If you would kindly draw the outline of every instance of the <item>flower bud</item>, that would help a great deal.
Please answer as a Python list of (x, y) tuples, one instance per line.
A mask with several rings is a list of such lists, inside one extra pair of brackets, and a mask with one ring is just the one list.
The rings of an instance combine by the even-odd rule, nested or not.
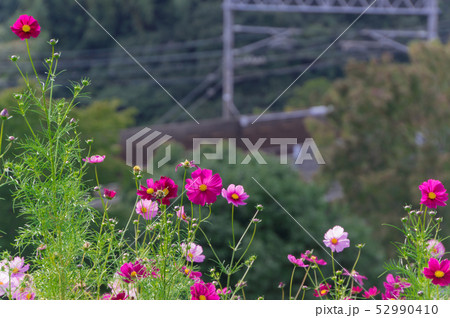
[(90, 81), (87, 79), (83, 79), (81, 82), (82, 85), (85, 86), (89, 86), (90, 85)]
[(262, 211), (263, 210), (263, 206), (260, 204), (259, 203), (256, 207), (256, 208), (258, 211)]
[(284, 282), (280, 282), (278, 285), (278, 288), (284, 288), (285, 287), (285, 283)]
[(410, 205), (405, 205), (404, 208), (407, 213), (409, 213), (411, 210), (412, 206)]
[(255, 218), (253, 220), (252, 218), (252, 223), (257, 224), (261, 222), (262, 222), (262, 220)]
[(89, 139), (85, 141), (87, 142), (86, 143), (89, 145), (91, 145), (93, 143), (93, 139)]
[(13, 136), (9, 136), (8, 139), (10, 141), (15, 141), (17, 138)]
[(437, 211), (433, 211), (435, 210), (431, 211), (428, 212), (430, 216), (435, 216), (437, 213)]
[(133, 168), (134, 173), (136, 174), (140, 172), (141, 170), (141, 168), (137, 165), (136, 164)]
[(7, 109), (5, 107), (0, 113), (0, 118), (4, 120), (8, 119), (9, 118), (9, 114)]
[(22, 99), (23, 95), (22, 97), (22, 94), (14, 94), (14, 98), (18, 100)]
[(11, 61), (15, 62), (19, 60), (20, 58), (20, 56), (13, 55), (10, 57)]
[(53, 58), (58, 59), (60, 58), (61, 54), (60, 52), (57, 52), (53, 54)]
[(420, 290), (420, 291), (417, 292), (418, 297), (419, 296), (423, 296), (424, 292)]
[(53, 39), (53, 38), (49, 40), (48, 43), (53, 46), (54, 46), (60, 41), (57, 39)]
[(408, 220), (408, 218), (406, 217), (404, 217), (400, 220), (404, 223), (406, 223)]
[(419, 216), (421, 216), (423, 213), (423, 211), (421, 210), (417, 211), (416, 210), (416, 215)]
[(86, 241), (83, 245), (83, 249), (86, 250), (88, 250), (90, 248), (91, 244), (90, 243)]

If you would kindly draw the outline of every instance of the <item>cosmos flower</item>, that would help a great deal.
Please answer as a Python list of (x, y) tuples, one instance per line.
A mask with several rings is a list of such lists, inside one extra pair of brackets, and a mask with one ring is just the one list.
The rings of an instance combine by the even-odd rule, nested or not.
[(192, 203), (204, 206), (206, 204), (212, 204), (217, 200), (217, 196), (220, 195), (222, 187), (222, 181), (221, 177), (217, 174), (212, 175), (212, 171), (208, 169), (200, 169), (200, 168), (191, 173), (191, 179), (187, 179), (185, 187), (188, 198)]
[(445, 249), (444, 245), (440, 242), (434, 239), (432, 239), (427, 241), (427, 248), (430, 252), (431, 256), (435, 257), (436, 258), (441, 258), (445, 253)]
[(235, 186), (234, 184), (230, 184), (227, 189), (222, 189), (221, 195), (227, 200), (229, 204), (232, 204), (237, 207), (239, 205), (246, 205), (245, 201), (249, 196), (244, 190), (243, 186), (239, 185)]
[(347, 249), (350, 245), (350, 241), (347, 237), (348, 233), (343, 231), (345, 230), (340, 226), (337, 225), (330, 229), (325, 233), (323, 243), (333, 251), (331, 252), (338, 252), (336, 253), (342, 252), (346, 247)]
[(190, 287), (191, 295), (191, 300), (218, 300), (221, 298), (217, 295), (215, 286), (211, 283), (197, 282), (192, 286)]
[(94, 156), (83, 158), (82, 160), (85, 162), (92, 163), (90, 164), (95, 164), (103, 162), (105, 158), (105, 155), (102, 156), (98, 155), (92, 155)]
[(422, 197), (420, 203), (425, 205), (429, 208), (434, 209), (438, 206), (446, 206), (446, 202), (448, 199), (448, 195), (447, 191), (439, 180), (430, 179), (427, 181), (422, 183), (419, 187), (420, 191), (421, 189)]
[(127, 283), (130, 283), (136, 280), (138, 280), (148, 276), (148, 273), (146, 268), (137, 260), (135, 263), (126, 263), (122, 265), (119, 272), (117, 272), (118, 275), (123, 277), (123, 281)]
[(305, 268), (309, 266), (309, 265), (304, 264), (304, 259), (300, 258), (301, 259), (296, 259), (294, 255), (289, 254), (288, 257), (287, 257), (290, 262), (295, 265), (300, 267), (304, 267)]
[(40, 33), (40, 29), (41, 29), (39, 24), (38, 21), (31, 16), (25, 15), (21, 15), (11, 27), (12, 32), (16, 34), (22, 41), (29, 38), (34, 37), (32, 38), (37, 38)]
[(203, 254), (202, 256), (203, 250), (201, 246), (194, 243), (189, 243), (189, 246), (184, 243), (182, 243), (181, 246), (183, 253), (183, 254), (186, 258), (188, 262), (195, 262), (199, 263), (204, 261), (205, 257)]
[(154, 201), (150, 200), (142, 199), (136, 205), (136, 213), (142, 216), (144, 219), (149, 220), (153, 218), (157, 215), (158, 211), (158, 203)]
[(450, 285), (450, 261), (447, 259), (445, 259), (440, 262), (434, 258), (430, 258), (428, 263), (428, 267), (423, 269), (423, 273), (427, 279), (431, 279), (433, 284), (441, 286), (446, 286)]

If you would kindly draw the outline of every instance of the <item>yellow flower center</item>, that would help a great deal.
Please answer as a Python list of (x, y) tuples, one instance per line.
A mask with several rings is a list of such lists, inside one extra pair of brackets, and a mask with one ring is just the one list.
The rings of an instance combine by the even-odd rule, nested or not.
[(204, 192), (205, 191), (207, 190), (207, 185), (203, 184), (202, 183), (199, 187), (200, 191)]
[(22, 30), (24, 32), (29, 32), (31, 29), (32, 28), (28, 25), (23, 25)]
[(141, 208), (141, 212), (146, 213), (147, 212), (147, 208), (143, 207)]
[(193, 255), (190, 251), (188, 254), (189, 258), (191, 258), (192, 260), (193, 256)]
[(169, 191), (167, 188), (163, 190), (164, 196), (168, 196), (166, 195), (170, 192)]
[(433, 253), (437, 254), (436, 253), (438, 252), (437, 249), (438, 248), (433, 248), (432, 252), (433, 250)]
[(331, 243), (333, 244), (337, 244), (338, 242), (339, 241), (335, 238), (332, 238)]
[(435, 271), (434, 275), (436, 276), (434, 277), (441, 278), (446, 274), (442, 271), (438, 270), (436, 271)]
[(19, 269), (18, 268), (14, 268), (12, 271), (13, 274), (15, 274), (19, 272)]
[(239, 197), (235, 192), (234, 195), (233, 193), (231, 197), (235, 200), (239, 199)]
[(321, 290), (320, 293), (322, 295), (326, 294), (327, 292), (327, 290)]
[(135, 277), (137, 276), (137, 273), (134, 271), (130, 273), (130, 276), (134, 278)]
[(27, 299), (30, 300), (32, 296), (29, 292), (26, 296)]
[(185, 270), (185, 274), (187, 275), (191, 272), (190, 271), (187, 267)]
[(187, 218), (185, 214), (182, 214), (181, 217), (183, 220), (187, 220), (185, 219)]
[(428, 198), (433, 200), (434, 199), (436, 198), (436, 194), (433, 192), (429, 192), (428, 194)]
[(199, 298), (199, 300), (206, 300), (206, 297), (204, 295), (200, 295)]
[(146, 193), (151, 195), (152, 194), (154, 193), (154, 189), (152, 188), (148, 188), (146, 191)]
[(4, 283), (0, 281), (0, 285), (4, 285)]
[(316, 256), (311, 256), (311, 260), (315, 261), (317, 258)]

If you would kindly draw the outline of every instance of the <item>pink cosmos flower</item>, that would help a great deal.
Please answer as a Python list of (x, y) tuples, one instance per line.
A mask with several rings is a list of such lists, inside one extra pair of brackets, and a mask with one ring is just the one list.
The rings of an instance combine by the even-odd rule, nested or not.
[(368, 299), (377, 295), (381, 292), (379, 291), (378, 291), (377, 287), (374, 286), (374, 287), (369, 288), (367, 292), (366, 290), (363, 294), (363, 297), (367, 299)]
[(450, 285), (450, 261), (447, 259), (445, 259), (440, 262), (434, 258), (430, 258), (428, 263), (428, 267), (423, 269), (423, 273), (426, 278), (431, 279), (433, 284), (441, 286), (446, 286)]
[(34, 300), (35, 298), (35, 294), (31, 288), (27, 287), (25, 288), (17, 288), (13, 295), (12, 294), (13, 299), (20, 300)]
[(194, 167), (199, 168), (198, 166), (194, 164), (194, 161), (189, 161), (186, 159), (185, 161), (180, 163), (176, 166), (175, 170), (176, 172), (179, 167), (183, 167), (187, 169), (190, 168)]
[(40, 33), (40, 26), (37, 20), (36, 20), (31, 16), (25, 15), (21, 15), (11, 27), (10, 27), (13, 33), (14, 32), (22, 41), (26, 39), (29, 39), (30, 37), (37, 38)]
[(404, 297), (400, 297), (400, 291), (398, 290), (395, 290), (391, 291), (387, 291), (383, 294), (381, 294), (382, 301), (383, 300), (401, 300), (406, 298)]
[(104, 197), (109, 200), (113, 199), (115, 196), (117, 192), (112, 190), (106, 189), (105, 187), (104, 192)]
[(295, 265), (300, 267), (304, 267), (305, 268), (309, 266), (309, 265), (304, 264), (304, 259), (300, 258), (301, 259), (296, 259), (294, 255), (289, 254), (288, 257), (287, 257), (290, 262)]
[(364, 276), (359, 274), (357, 271), (354, 270), (353, 269), (351, 273), (346, 269), (344, 267), (343, 271), (343, 275), (350, 276), (361, 286), (363, 286), (363, 279), (367, 280), (367, 277)]
[(438, 180), (429, 179), (428, 181), (422, 183), (419, 187), (420, 191), (421, 189), (422, 197), (420, 203), (425, 205), (429, 208), (435, 209), (438, 206), (446, 206), (446, 202), (448, 199), (448, 194), (442, 183)]
[(319, 288), (314, 290), (314, 296), (317, 297), (321, 297), (326, 296), (329, 292), (331, 288), (331, 285), (327, 283), (328, 284), (323, 284), (323, 283), (319, 285)]
[(102, 156), (98, 155), (93, 155), (95, 156), (88, 157), (81, 159), (85, 162), (89, 162), (87, 163), (95, 164), (103, 162), (105, 158), (105, 155)]
[(24, 258), (16, 257), (8, 263), (6, 263), (6, 267), (8, 268), (11, 273), (11, 277), (22, 278), (28, 270), (29, 269), (29, 265), (24, 263)]
[(144, 219), (149, 220), (153, 218), (157, 215), (158, 211), (158, 203), (154, 201), (150, 200), (142, 199), (136, 205), (136, 213), (142, 216)]
[(192, 179), (187, 179), (185, 187), (187, 194), (188, 198), (192, 203), (204, 206), (206, 204), (212, 204), (217, 200), (217, 196), (220, 194), (222, 186), (222, 180), (218, 174), (212, 175), (212, 171), (208, 169), (201, 169), (199, 168), (191, 174)]
[(119, 293), (114, 295), (108, 294), (104, 294), (102, 298), (102, 300), (126, 300), (128, 298), (128, 294), (127, 296), (126, 292), (121, 292)]
[(136, 280), (138, 280), (148, 276), (148, 274), (147, 270), (139, 261), (135, 261), (135, 263), (126, 263), (121, 266), (120, 271), (116, 273), (122, 277), (123, 281), (127, 283), (130, 283)]
[(427, 248), (430, 252), (431, 256), (435, 257), (436, 258), (441, 258), (445, 253), (445, 249), (444, 245), (440, 242), (434, 239), (430, 239), (432, 240), (427, 241)]
[(227, 287), (222, 288), (224, 289), (217, 289), (216, 292), (218, 295), (226, 295), (231, 293), (232, 291), (228, 289), (227, 288)]
[(358, 286), (354, 286), (351, 291), (352, 294), (356, 294), (360, 293), (363, 289), (362, 288)]
[(249, 197), (247, 193), (245, 193), (243, 186), (239, 185), (235, 186), (234, 184), (230, 184), (227, 189), (222, 189), (222, 196), (227, 200), (229, 204), (232, 204), (237, 207), (239, 205), (245, 205), (247, 204), (243, 201), (245, 200)]
[(4, 295), (4, 294), (8, 294), (11, 289), (11, 293), (14, 293), (16, 289), (20, 284), (20, 282), (19, 278), (15, 277), (11, 277), (11, 281), (8, 273), (0, 271), (0, 297)]
[(137, 193), (142, 199), (150, 200), (154, 198), (154, 195), (157, 189), (156, 190), (156, 185), (152, 178), (146, 180), (147, 186), (148, 187), (146, 187), (142, 185), (140, 186), (141, 190), (138, 190)]
[(306, 260), (312, 263), (314, 263), (318, 265), (323, 265), (321, 266), (327, 265), (327, 263), (326, 261), (322, 259), (318, 259), (316, 256), (312, 255), (312, 252), (308, 250), (303, 254), (301, 254), (301, 258)]
[(343, 249), (348, 248), (350, 245), (350, 241), (347, 237), (348, 233), (343, 231), (345, 230), (340, 226), (336, 225), (325, 233), (323, 243), (333, 251), (331, 252), (336, 252), (338, 253), (343, 251)]
[(397, 296), (401, 293), (403, 293), (404, 289), (409, 287), (412, 285), (405, 280), (407, 279), (404, 279), (399, 276), (397, 276), (394, 278), (392, 274), (388, 274), (386, 278), (386, 282), (383, 283), (387, 292), (388, 292), (392, 295), (397, 295)]
[(173, 180), (165, 176), (163, 176), (155, 183), (156, 189), (155, 198), (161, 202), (161, 204), (167, 205), (171, 205), (169, 199), (175, 198), (177, 197), (177, 193), (178, 187)]
[(181, 273), (182, 272), (191, 279), (197, 282), (198, 281), (200, 281), (200, 277), (202, 276), (202, 273), (200, 272), (193, 271), (188, 268), (185, 266), (184, 265), (181, 269)]
[(125, 291), (128, 297), (132, 299), (137, 299), (137, 289), (131, 284), (125, 283), (121, 277), (117, 272), (116, 274), (115, 272), (113, 280), (114, 279), (112, 283), (108, 284), (108, 286), (111, 290), (112, 295), (108, 294), (111, 298), (112, 296), (113, 295), (117, 295)]
[(217, 295), (215, 286), (211, 283), (210, 283), (199, 282), (194, 284), (194, 285), (190, 287), (191, 293), (191, 300), (218, 300), (221, 298)]
[(184, 243), (182, 243), (181, 246), (183, 253), (183, 254), (186, 258), (188, 262), (195, 262), (199, 263), (204, 261), (205, 257), (203, 254), (202, 256), (203, 250), (201, 246), (194, 243), (189, 243), (189, 246)]
[(177, 217), (181, 220), (187, 223), (189, 223), (188, 219), (189, 219), (186, 214), (184, 210), (184, 206), (180, 206), (182, 207), (177, 207), (175, 208)]

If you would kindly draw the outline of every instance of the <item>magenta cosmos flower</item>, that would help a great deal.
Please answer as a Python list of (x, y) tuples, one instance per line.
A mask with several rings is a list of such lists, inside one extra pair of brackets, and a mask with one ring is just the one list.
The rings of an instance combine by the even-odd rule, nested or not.
[(430, 239), (432, 240), (427, 241), (427, 248), (430, 252), (431, 256), (435, 257), (436, 258), (441, 258), (445, 253), (445, 249), (444, 245), (440, 242), (434, 239)]
[(162, 204), (166, 205), (170, 205), (170, 199), (177, 197), (177, 193), (178, 187), (173, 180), (167, 177), (163, 176), (157, 181), (152, 180), (154, 179), (147, 179), (146, 184), (147, 182), (147, 187), (141, 185), (140, 188), (142, 189), (137, 191), (137, 195), (139, 195), (142, 199), (153, 200), (159, 200)]
[(331, 288), (331, 285), (327, 283), (328, 284), (320, 284), (318, 289), (314, 290), (314, 296), (317, 297), (321, 297), (326, 296), (329, 292)]
[(87, 162), (93, 164), (100, 163), (104, 161), (105, 157), (105, 155), (102, 156), (98, 155), (93, 155), (95, 156), (88, 157), (81, 159), (85, 162)]
[(191, 300), (218, 300), (221, 298), (217, 295), (215, 286), (211, 283), (197, 282), (192, 286), (190, 287), (191, 295)]
[(423, 273), (427, 279), (431, 279), (433, 284), (441, 286), (446, 286), (450, 285), (450, 261), (447, 259), (445, 259), (440, 262), (434, 258), (430, 258), (428, 264), (428, 268), (424, 268)]
[(446, 202), (448, 199), (448, 194), (442, 183), (438, 180), (429, 179), (428, 181), (422, 183), (419, 187), (420, 191), (421, 189), (422, 197), (420, 203), (423, 204), (429, 208), (435, 209), (438, 206), (446, 206)]
[(182, 243), (181, 246), (183, 253), (183, 254), (186, 258), (188, 262), (195, 262), (199, 263), (204, 261), (205, 257), (203, 254), (202, 256), (203, 250), (201, 246), (194, 243), (189, 243), (189, 245)]
[(312, 252), (308, 250), (303, 254), (301, 254), (301, 258), (306, 260), (312, 263), (314, 263), (318, 265), (323, 265), (321, 266), (327, 265), (327, 263), (326, 261), (322, 259), (318, 259), (316, 256), (312, 255)]
[(22, 41), (31, 37), (36, 38), (40, 33), (40, 29), (41, 29), (39, 24), (38, 21), (31, 16), (25, 15), (21, 15), (11, 27), (12, 32), (16, 34)]
[(142, 216), (144, 219), (149, 220), (153, 218), (157, 215), (158, 211), (158, 203), (154, 201), (150, 200), (142, 199), (136, 205), (136, 213)]
[(405, 280), (407, 279), (402, 278), (399, 276), (394, 277), (392, 274), (388, 274), (386, 278), (386, 282), (383, 283), (387, 292), (393, 296), (397, 296), (401, 293), (403, 293), (404, 289), (409, 287), (412, 285)]
[(374, 287), (369, 288), (367, 292), (366, 290), (363, 294), (363, 297), (367, 299), (374, 297), (380, 293), (380, 291), (378, 291), (377, 287), (374, 286)]
[(105, 188), (104, 191), (104, 197), (109, 200), (113, 199), (115, 196), (117, 192), (113, 190), (110, 190)]
[(139, 261), (135, 261), (135, 263), (126, 263), (122, 265), (119, 272), (116, 273), (121, 276), (122, 276), (123, 281), (127, 283), (130, 283), (136, 280), (138, 280), (148, 276), (148, 273), (146, 267), (142, 265)]
[(192, 203), (200, 205), (211, 204), (215, 202), (220, 194), (222, 187), (222, 181), (221, 177), (217, 174), (212, 175), (212, 171), (208, 169), (200, 169), (200, 168), (190, 174), (192, 179), (187, 179), (185, 187), (187, 194), (188, 198)]
[(361, 286), (363, 286), (363, 279), (367, 280), (367, 277), (359, 274), (357, 271), (354, 270), (353, 269), (351, 273), (346, 269), (344, 267), (343, 271), (343, 275), (350, 276)]
[(345, 230), (340, 226), (336, 225), (325, 233), (323, 243), (333, 251), (331, 252), (336, 252), (338, 253), (342, 251), (350, 246), (350, 241), (347, 237), (348, 233), (343, 231)]
[(188, 268), (185, 266), (183, 266), (180, 271), (182, 272), (191, 279), (195, 281), (196, 282), (200, 281), (200, 277), (202, 276), (202, 273), (200, 272), (193, 271)]
[(245, 205), (247, 204), (243, 201), (246, 200), (249, 196), (245, 192), (243, 186), (239, 185), (235, 186), (234, 184), (230, 184), (227, 189), (222, 189), (222, 196), (227, 200), (229, 204), (232, 204), (237, 207), (239, 205)]
[(305, 268), (309, 266), (309, 265), (304, 264), (304, 259), (300, 258), (301, 259), (296, 259), (294, 255), (289, 254), (288, 257), (287, 257), (290, 262), (295, 265), (300, 267), (304, 267)]

